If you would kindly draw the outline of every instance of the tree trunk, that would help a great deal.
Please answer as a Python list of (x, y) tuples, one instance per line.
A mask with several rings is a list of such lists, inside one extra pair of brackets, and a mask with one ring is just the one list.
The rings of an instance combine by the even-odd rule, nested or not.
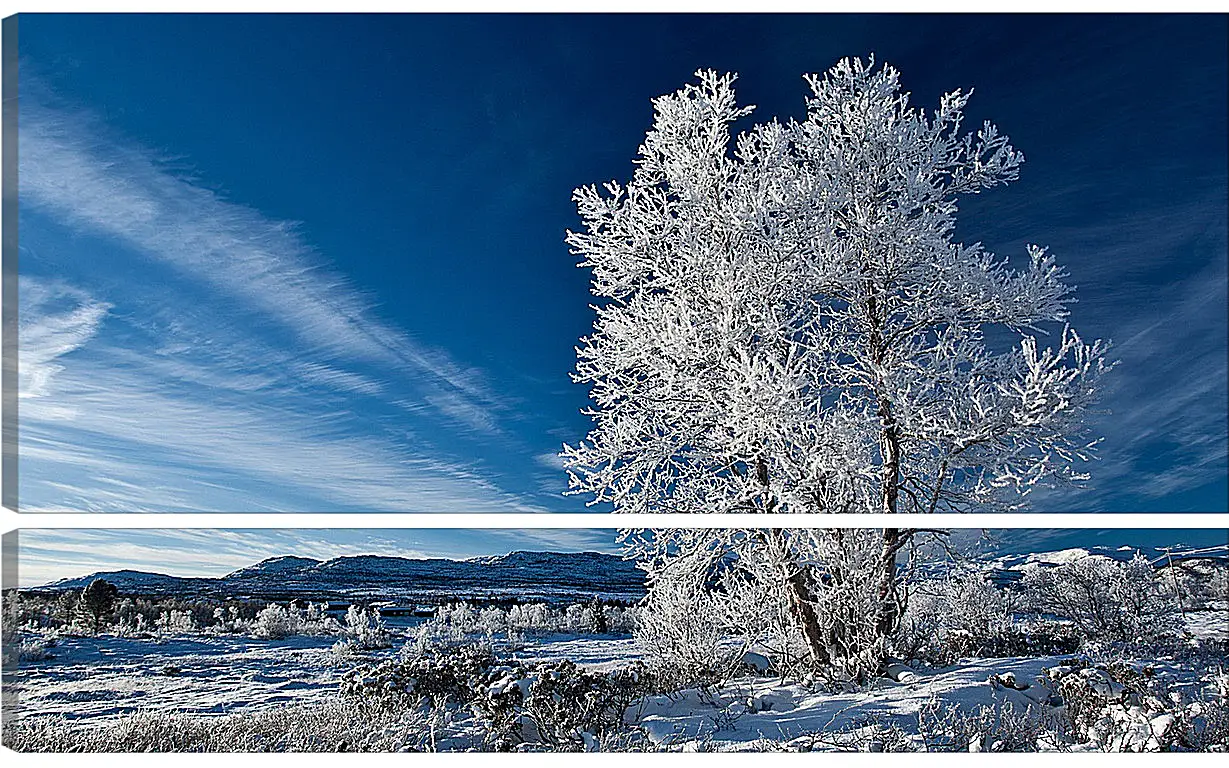
[(895, 630), (899, 621), (901, 610), (897, 581), (896, 557), (907, 534), (896, 528), (883, 529), (882, 547), (878, 566), (880, 571), (877, 595), (878, 599), (878, 614), (876, 618), (876, 632), (881, 637), (887, 637)]
[(780, 566), (790, 609), (802, 632), (813, 660), (819, 665), (827, 665), (831, 660), (826, 641), (821, 630), (813, 596), (808, 585), (807, 574), (792, 553), (784, 533), (778, 529), (769, 529), (759, 532), (769, 546)]
[(881, 435), (880, 440), (882, 457), (881, 486), (882, 512), (886, 514), (896, 514), (898, 510), (900, 467), (901, 463), (899, 430), (893, 415), (891, 405), (887, 400), (880, 399), (878, 412), (881, 422)]
[[(876, 633), (879, 638), (886, 638), (895, 631), (902, 611), (896, 567), (896, 556), (909, 534), (897, 528), (884, 528), (878, 566)], [(901, 461), (900, 431), (890, 401), (881, 390), (878, 396), (878, 414), (881, 426), (880, 441), (882, 463), (881, 470), (881, 511), (886, 514), (898, 514)], [(872, 361), (878, 366), (884, 363), (884, 338), (882, 332), (883, 321), (874, 293), (867, 299), (868, 319), (871, 330), (869, 335), (868, 346)]]
[[(877, 634), (882, 637), (890, 635), (896, 628), (902, 608), (897, 587), (896, 556), (903, 544), (901, 529), (885, 527), (879, 565), (880, 571), (878, 590), (878, 615), (876, 619)], [(878, 402), (878, 413), (881, 423), (881, 435), (882, 471), (881, 488), (882, 510), (885, 514), (894, 514), (898, 512), (901, 459), (900, 434), (890, 402), (881, 396)]]
[(800, 624), (812, 658), (818, 665), (827, 665), (831, 660), (819, 623), (813, 600), (806, 583), (806, 574), (799, 568), (795, 567), (793, 573), (786, 578), (787, 592), (791, 609)]

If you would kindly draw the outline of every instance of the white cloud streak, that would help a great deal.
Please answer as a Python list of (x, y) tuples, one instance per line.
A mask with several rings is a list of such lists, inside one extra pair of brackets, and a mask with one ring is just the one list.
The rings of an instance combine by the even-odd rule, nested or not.
[[(210, 297), (199, 306), (167, 282), (148, 292), (134, 286), (106, 299), (64, 282), (21, 276), (21, 446), (23, 511), (243, 511), (536, 512), (547, 511), (499, 488), (463, 460), (455, 460), (419, 440), (407, 446), (411, 426), (389, 428), (355, 413), (356, 397), (416, 418), (439, 417), (453, 432), (489, 438), (504, 435), (497, 419), (509, 406), (486, 386), (482, 372), (458, 363), (375, 317), (367, 299), (341, 276), (329, 272), (289, 224), (269, 219), (165, 170), (149, 152), (104, 137), (105, 131), (87, 117), (23, 99), (20, 132), (20, 192), (23, 207), (80, 232), (113, 239)], [(267, 325), (290, 331), (291, 345), (278, 345), (255, 331)], [(122, 338), (109, 333), (112, 323), (126, 331)], [(242, 317), (218, 308), (242, 307)]]
[[(63, 287), (27, 282), (22, 297), (25, 312), (19, 320), (19, 336), (22, 341), (18, 382), (18, 394), (20, 398), (46, 397), (49, 393), (52, 377), (64, 369), (55, 360), (77, 349), (94, 336), (110, 307), (108, 303), (91, 300), (86, 294)], [(50, 307), (59, 298), (69, 298), (70, 306)]]
[[(223, 200), (213, 191), (197, 186), (164, 169), (149, 152), (106, 139), (88, 117), (23, 100), (20, 129), (19, 180), (22, 204), (39, 209), (70, 225), (108, 235), (259, 313), (295, 334), (303, 347), (319, 355), (381, 365), (397, 375), (417, 377), (430, 385), (441, 412), (479, 430), (491, 427), (502, 400), (488, 390), (474, 370), (458, 364), (442, 352), (426, 348), (374, 316), (365, 297), (339, 275), (328, 272), (288, 222), (270, 220), (255, 210)], [(354, 374), (332, 370), (331, 382), (346, 389), (355, 387)], [(308, 368), (317, 381), (330, 373)], [(358, 385), (368, 389), (378, 385), (367, 381)]]

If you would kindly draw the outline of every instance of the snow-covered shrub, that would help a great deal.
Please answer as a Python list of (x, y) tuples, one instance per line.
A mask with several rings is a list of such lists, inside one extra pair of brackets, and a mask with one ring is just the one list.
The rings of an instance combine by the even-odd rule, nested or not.
[(493, 636), (502, 632), (506, 632), (508, 627), (507, 614), (504, 610), (497, 606), (489, 606), (479, 611), (476, 621), (477, 625), (481, 632)]
[(344, 634), (347, 640), (360, 650), (371, 650), (392, 647), (391, 637), (378, 611), (374, 609), (367, 610), (352, 604), (347, 610)]
[(21, 600), (15, 590), (4, 594), (4, 611), (0, 649), (3, 664), (6, 668), (10, 665), (47, 660), (55, 657), (48, 649), (56, 647), (59, 641), (60, 633), (57, 629), (44, 626), (21, 605)]
[(439, 606), (434, 617), (415, 628), (416, 639), (425, 645), (468, 643), (478, 637), (495, 638), (502, 634), (510, 643), (518, 644), (527, 636), (541, 636), (559, 633), (590, 634), (629, 634), (635, 629), (639, 608), (604, 604), (596, 598), (585, 604), (574, 604), (559, 608), (543, 603), (516, 604), (506, 608), (492, 605), (481, 609), (464, 602)]
[(1221, 669), (1213, 670), (1201, 680), (1193, 691), (1185, 684), (1179, 685), (1158, 675), (1151, 666), (1138, 667), (1119, 660), (1094, 664), (1085, 659), (1077, 659), (1045, 670), (1052, 686), (1061, 697), (1071, 742), (1106, 751), (1123, 752), (1190, 751), (1229, 751), (1229, 708)]
[(634, 606), (603, 605), (603, 610), (609, 633), (617, 634), (629, 634), (634, 633), (637, 623), (640, 610)]
[(170, 610), (160, 616), (156, 625), (158, 633), (168, 635), (193, 634), (197, 629), (191, 613), (187, 611)]
[(918, 583), (911, 589), (908, 604), (893, 642), (896, 652), (905, 658), (923, 660), (931, 663), (948, 664), (961, 657), (983, 655), (987, 650), (1003, 646), (1002, 638), (1012, 632), (1012, 607), (1009, 596), (976, 571), (968, 570)]
[[(674, 688), (714, 684), (730, 678), (738, 668), (746, 651), (766, 634), (766, 626), (737, 626), (738, 615), (729, 607), (736, 603), (729, 594), (708, 588), (708, 573), (689, 568), (679, 568), (674, 571), (664, 570), (657, 575), (641, 605), (640, 619), (635, 632), (638, 643), (645, 651), (656, 675)], [(740, 588), (735, 579), (726, 578), (727, 588)]]
[(146, 622), (144, 615), (138, 613), (130, 616), (125, 616), (112, 625), (112, 632), (116, 637), (131, 638), (146, 638), (150, 637), (149, 627)]
[(1165, 734), (1170, 737), (1170, 749), (1184, 751), (1200, 751), (1229, 752), (1229, 674), (1222, 668), (1211, 674), (1210, 685), (1195, 698), (1180, 709), (1174, 723)]
[(1089, 556), (1053, 567), (1037, 567), (1027, 572), (1019, 585), (1034, 608), (1072, 621), (1088, 639), (1127, 642), (1150, 640), (1175, 632), (1179, 626), (1179, 608), (1177, 599), (1165, 579), (1161, 578), (1145, 557), (1138, 553), (1130, 561), (1120, 562), (1099, 556)]
[(579, 604), (573, 604), (566, 607), (564, 613), (562, 625), (565, 631), (569, 632), (578, 633), (585, 631), (585, 607)]
[(616, 732), (625, 731), (624, 716), (629, 706), (655, 687), (653, 678), (642, 664), (610, 672), (589, 672), (568, 661), (528, 664), (515, 661), (497, 661), (488, 646), (478, 645), (433, 649), (424, 653), (408, 651), (399, 658), (353, 669), (345, 674), (338, 689), (344, 697), (361, 700), (386, 709), (399, 710), (424, 706), (437, 709), (456, 708), (472, 712), (482, 722), (488, 747), (498, 750), (520, 749), (585, 750), (610, 742)]
[(489, 646), (478, 644), (447, 648), (433, 648), (423, 652), (407, 649), (398, 658), (356, 668), (347, 672), (340, 682), (339, 691), (345, 697), (371, 701), (387, 707), (399, 708), (423, 702), (439, 707), (454, 702), (467, 703), (473, 699), (473, 692), (480, 683), (484, 672), (495, 662)]
[(20, 593), (15, 590), (7, 590), (1, 596), (3, 616), (0, 620), (0, 644), (6, 646), (17, 641), (19, 637), (19, 627), (31, 620), (34, 616), (27, 616), (28, 609), (24, 606)]
[(496, 750), (519, 749), (561, 751), (595, 751), (614, 734), (627, 731), (624, 721), (626, 712), (634, 703), (653, 690), (652, 678), (645, 666), (639, 664), (611, 672), (589, 672), (567, 660), (529, 665), (511, 664), (490, 668), (471, 705), (474, 711), (489, 724)]
[(258, 637), (269, 639), (282, 639), (299, 634), (302, 627), (302, 617), (298, 610), (292, 606), (288, 608), (280, 605), (271, 603), (258, 614), (252, 628), (253, 633)]
[(509, 626), (522, 630), (542, 630), (552, 626), (551, 611), (550, 607), (544, 603), (514, 604), (509, 610), (507, 619)]
[(856, 720), (838, 730), (807, 733), (790, 740), (786, 746), (793, 751), (924, 752), (1015, 752), (1053, 750), (1059, 745), (1052, 731), (1055, 721), (1052, 716), (1039, 713), (1029, 707), (1021, 708), (1009, 703), (971, 707), (933, 697), (922, 704), (915, 716), (880, 714)]
[(873, 716), (856, 720), (835, 732), (823, 731), (802, 734), (791, 741), (790, 747), (795, 751), (825, 751), (891, 753), (922, 752), (923, 745), (909, 723), (900, 719), (881, 716)]
[(1177, 594), (1181, 600), (1183, 609), (1193, 611), (1229, 608), (1229, 564), (1214, 559), (1192, 558), (1193, 559), (1176, 561), (1171, 564), (1162, 559), (1158, 565), (1158, 572)]
[(251, 622), (246, 621), (240, 616), (238, 608), (232, 605), (227, 607), (219, 606), (214, 609), (210, 624), (204, 629), (207, 634), (225, 635), (252, 632)]
[(54, 654), (49, 649), (55, 647), (58, 641), (52, 636), (41, 635), (23, 639), (17, 644), (16, 660), (18, 664), (48, 660), (54, 658)]
[(1035, 752), (1055, 746), (1055, 739), (1049, 732), (1055, 720), (1028, 707), (1022, 709), (1013, 705), (1010, 701), (994, 706), (980, 705), (973, 710), (950, 704), (942, 704), (933, 697), (918, 713), (918, 732), (927, 752)]
[(412, 644), (420, 654), (442, 646), (454, 646), (468, 644), (475, 634), (479, 634), (476, 618), (477, 614), (468, 604), (459, 603), (439, 606), (434, 617), (415, 628)]
[[(257, 637), (269, 639), (282, 639), (297, 635), (320, 636), (333, 636), (345, 633), (342, 625), (319, 609), (312, 611), (310, 604), (307, 614), (294, 602), (285, 607), (271, 602), (267, 607), (260, 611), (250, 625), (237, 618), (233, 624), (236, 629), (245, 628)], [(368, 619), (367, 629), (368, 637), (373, 639), (383, 632), (383, 625), (377, 621), (373, 623)], [(373, 647), (389, 647), (385, 645)]]
[[(331, 650), (338, 663), (351, 659), (362, 651), (392, 647), (392, 639), (377, 609), (365, 609), (356, 605), (350, 605), (347, 610), (344, 628), (337, 628), (343, 638), (333, 645)], [(318, 611), (315, 615), (309, 609), (307, 626), (315, 630), (307, 634), (325, 634), (319, 628), (334, 620)]]
[(1064, 703), (1074, 736), (1081, 742), (1089, 742), (1106, 751), (1158, 751), (1167, 729), (1173, 719), (1167, 704), (1136, 685), (1127, 685), (1121, 682), (1138, 683), (1135, 673), (1124, 667), (1114, 670), (1089, 666), (1072, 665), (1052, 668), (1049, 672)]

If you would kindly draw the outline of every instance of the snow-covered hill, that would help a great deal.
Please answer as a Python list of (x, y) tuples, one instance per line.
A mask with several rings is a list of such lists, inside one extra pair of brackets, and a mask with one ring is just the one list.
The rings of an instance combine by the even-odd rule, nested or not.
[(1223, 568), (1229, 565), (1229, 544), (1210, 547), (1176, 547), (1172, 548), (1140, 547), (1080, 547), (1048, 552), (1001, 554), (985, 561), (992, 579), (1001, 584), (1008, 584), (1019, 580), (1030, 569), (1055, 567), (1087, 557), (1100, 557), (1120, 561), (1129, 561), (1138, 553), (1148, 558), (1154, 567), (1161, 568), (1182, 564), (1186, 567), (1199, 567)]
[[(419, 559), (369, 555), (343, 557), (322, 561), (293, 555), (271, 558), (218, 578), (188, 578), (129, 570), (95, 573), (78, 578), (61, 580), (34, 589), (48, 591), (82, 588), (95, 578), (107, 579), (126, 594), (236, 597), (330, 599), (373, 598), (433, 602), (461, 599), (584, 600), (596, 595), (611, 599), (636, 600), (644, 594), (643, 573), (617, 556), (591, 552), (569, 553), (520, 551), (498, 556), (475, 557), (467, 560)], [(1019, 580), (1029, 569), (1053, 567), (1085, 557), (1102, 557), (1125, 561), (1141, 551), (1157, 568), (1179, 563), (1184, 569), (1223, 569), (1229, 566), (1229, 546), (1173, 549), (1092, 547), (1066, 549), (1052, 552), (996, 553), (979, 561), (992, 580), (1004, 586)], [(930, 570), (943, 570), (947, 565), (937, 561)]]
[(60, 580), (34, 589), (41, 591), (81, 589), (97, 577), (110, 581), (125, 594), (236, 597), (328, 599), (372, 598), (430, 601), (462, 599), (502, 599), (583, 600), (595, 596), (611, 599), (635, 600), (644, 594), (643, 573), (617, 556), (597, 553), (514, 552), (506, 555), (463, 560), (417, 559), (370, 555), (342, 557), (324, 561), (294, 556), (274, 557), (218, 578), (187, 578), (135, 571), (100, 572), (77, 578)]

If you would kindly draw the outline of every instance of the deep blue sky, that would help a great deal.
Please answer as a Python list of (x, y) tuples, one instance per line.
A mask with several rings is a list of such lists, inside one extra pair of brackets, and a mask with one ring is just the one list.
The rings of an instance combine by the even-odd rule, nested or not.
[(1050, 246), (1079, 287), (1072, 323), (1086, 337), (1112, 337), (1119, 363), (1095, 427), (1105, 438), (1091, 491), (1039, 499), (1039, 511), (1226, 511), (1227, 348), (1226, 295), (1226, 17), (1166, 16), (156, 16), (24, 15), (20, 16), (20, 217), (22, 297), (21, 504), (29, 511), (581, 511), (584, 500), (559, 495), (567, 483), (553, 454), (587, 432), (585, 389), (569, 382), (576, 341), (591, 328), (587, 277), (563, 244), (564, 229), (579, 226), (569, 195), (577, 185), (631, 176), (633, 156), (651, 121), (651, 98), (682, 86), (699, 67), (738, 72), (740, 101), (758, 105), (755, 119), (803, 115), (803, 75), (870, 52), (898, 67), (916, 103), (932, 108), (944, 90), (974, 87), (968, 126), (991, 118), (1027, 157), (1019, 183), (963, 202), (959, 236), (1018, 259), (1029, 241)]

